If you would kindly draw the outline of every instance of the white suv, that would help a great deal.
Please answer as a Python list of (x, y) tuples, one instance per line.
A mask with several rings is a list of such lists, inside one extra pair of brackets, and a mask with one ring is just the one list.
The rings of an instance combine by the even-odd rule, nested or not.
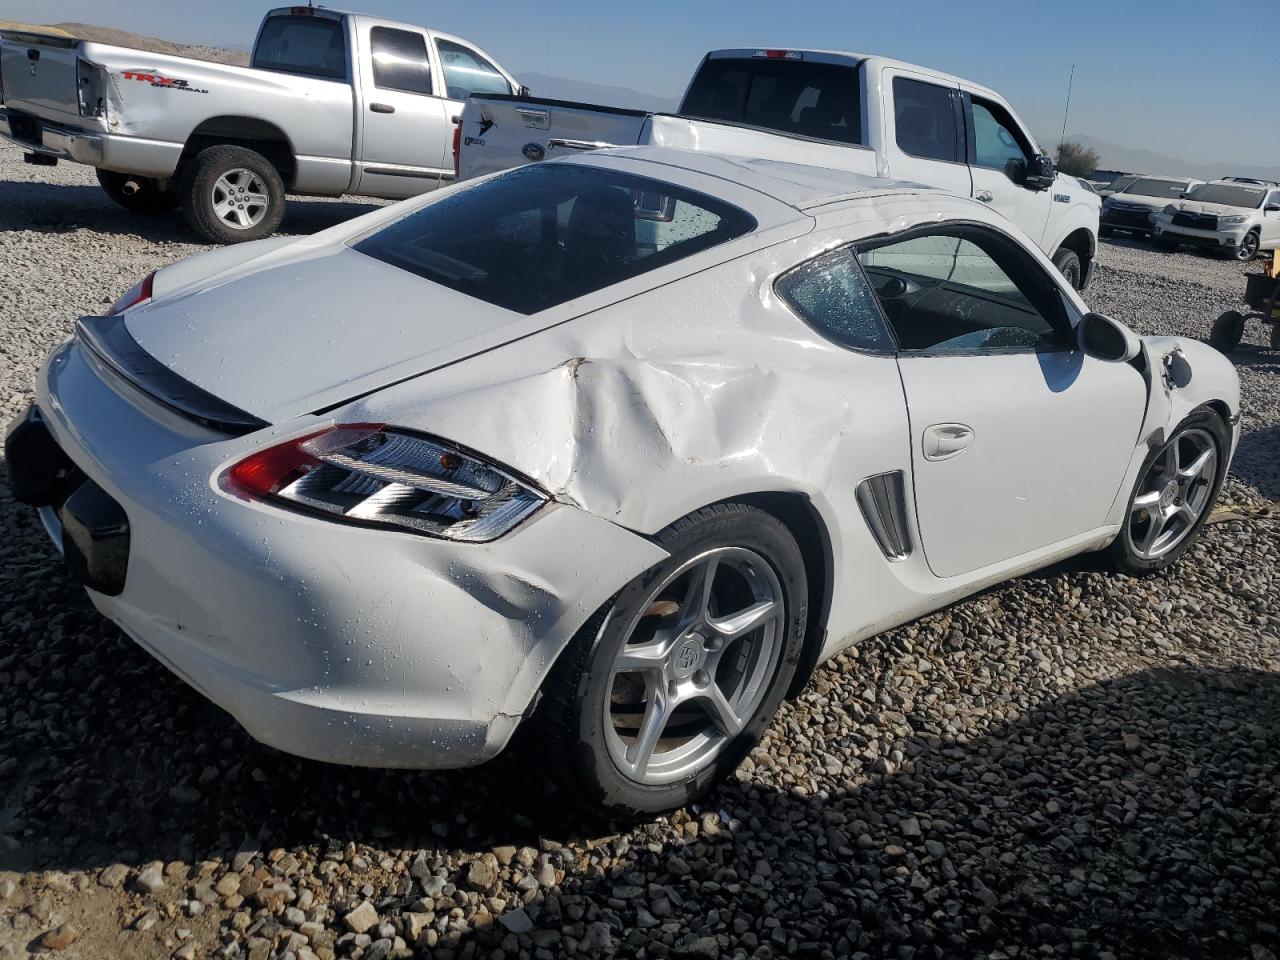
[(1105, 198), (1102, 203), (1100, 235), (1107, 236), (1117, 229), (1145, 236), (1151, 235), (1153, 222), (1161, 209), (1168, 203), (1185, 197), (1189, 191), (1203, 182), (1184, 178), (1143, 176), (1137, 178)]
[(1262, 181), (1236, 180), (1209, 181), (1194, 188), (1184, 198), (1168, 205), (1154, 220), (1152, 242), (1158, 247), (1171, 250), (1183, 244), (1216, 249), (1242, 261), (1252, 260), (1260, 250), (1280, 248), (1280, 186)]

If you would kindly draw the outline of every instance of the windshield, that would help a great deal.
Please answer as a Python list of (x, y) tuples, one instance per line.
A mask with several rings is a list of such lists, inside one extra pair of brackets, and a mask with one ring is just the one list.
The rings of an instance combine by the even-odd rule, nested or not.
[(347, 73), (345, 36), (341, 21), (325, 17), (290, 15), (271, 17), (265, 21), (255, 45), (252, 66), (256, 68), (328, 79), (347, 80)]
[(1126, 194), (1158, 198), (1175, 199), (1180, 197), (1187, 189), (1187, 184), (1183, 182), (1149, 178), (1140, 178), (1119, 192)]
[(1138, 179), (1136, 176), (1125, 175), (1125, 176), (1117, 177), (1103, 188), (1115, 192), (1119, 192), (1124, 190)]
[(1194, 201), (1239, 207), (1252, 208), (1260, 207), (1266, 192), (1263, 188), (1222, 184), (1206, 184), (1194, 188), (1189, 194), (1187, 199)]
[(679, 260), (753, 230), (757, 223), (748, 213), (712, 197), (665, 182), (580, 164), (549, 163), (526, 166), (449, 194), (353, 244), (355, 250), (478, 299), (522, 314), (532, 314)]
[(801, 60), (754, 58), (748, 59), (716, 58), (705, 60), (693, 80), (679, 112), (684, 116), (748, 125), (790, 134), (849, 143), (861, 143), (861, 122), (859, 112), (859, 74), (856, 67), (817, 63)]

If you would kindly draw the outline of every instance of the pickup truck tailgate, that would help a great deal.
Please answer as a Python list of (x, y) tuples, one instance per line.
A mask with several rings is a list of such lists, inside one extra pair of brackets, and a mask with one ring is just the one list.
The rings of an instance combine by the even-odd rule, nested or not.
[(512, 168), (545, 158), (552, 158), (604, 145), (636, 146), (647, 116), (645, 112), (561, 101), (499, 95), (473, 96), (467, 100), (462, 115), (458, 179), (464, 180)]
[(63, 123), (80, 121), (78, 93), (78, 41), (74, 38), (5, 31), (0, 34), (0, 75), (3, 79), (5, 106), (32, 114), (47, 120)]

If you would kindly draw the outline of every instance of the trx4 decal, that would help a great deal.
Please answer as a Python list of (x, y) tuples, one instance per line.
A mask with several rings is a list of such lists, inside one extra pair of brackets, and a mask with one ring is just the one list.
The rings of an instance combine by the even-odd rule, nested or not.
[(209, 90), (190, 87), (189, 81), (147, 72), (137, 71), (124, 71), (122, 75), (123, 79), (144, 82), (154, 87), (179, 91), (207, 94)]

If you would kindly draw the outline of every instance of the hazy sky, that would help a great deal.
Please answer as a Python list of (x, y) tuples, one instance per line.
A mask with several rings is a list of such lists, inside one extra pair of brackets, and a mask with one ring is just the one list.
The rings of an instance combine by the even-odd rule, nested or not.
[[(336, 0), (330, 5), (429, 25), (473, 40), (515, 73), (533, 71), (678, 97), (702, 53), (711, 48), (760, 45), (830, 48), (882, 54), (931, 66), (990, 86), (1009, 98), (1039, 138), (1052, 142), (1060, 133), (1070, 65), (1077, 65), (1068, 130), (1135, 148), (1144, 147), (1198, 163), (1222, 161), (1280, 166), (1280, 0), (1260, 0), (1244, 5), (1186, 0), (1151, 2), (1073, 0), (1049, 4), (1039, 0), (920, 0), (913, 2), (846, 0), (745, 0), (675, 3), (662, 0), (622, 4), (568, 0), (535, 3), (512, 0)], [(206, 5), (181, 0), (0, 0), (0, 18), (44, 22), (78, 20), (181, 41), (221, 45), (250, 43), (268, 1), (228, 0)]]

